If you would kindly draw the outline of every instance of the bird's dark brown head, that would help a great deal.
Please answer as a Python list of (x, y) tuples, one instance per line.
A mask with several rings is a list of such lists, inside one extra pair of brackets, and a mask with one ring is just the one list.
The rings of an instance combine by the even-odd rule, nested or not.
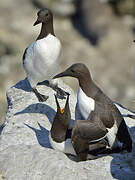
[(37, 16), (38, 16), (36, 22), (35, 21), (34, 26), (40, 23), (42, 23), (46, 24), (52, 21), (53, 21), (53, 16), (52, 12), (48, 9), (44, 8), (45, 9), (40, 9), (42, 10), (38, 11)]
[(60, 73), (53, 77), (53, 79), (62, 77), (69, 76), (76, 78), (79, 80), (79, 79), (84, 78), (88, 76), (90, 77), (90, 73), (86, 65), (82, 63), (77, 63), (72, 65), (64, 71)]

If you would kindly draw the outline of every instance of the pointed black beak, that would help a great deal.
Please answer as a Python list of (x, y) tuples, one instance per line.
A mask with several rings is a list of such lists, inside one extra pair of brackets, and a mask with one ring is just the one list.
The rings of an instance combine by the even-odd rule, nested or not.
[(69, 98), (70, 94), (68, 92), (67, 97), (66, 104), (65, 105), (65, 109), (69, 103)]
[(60, 106), (58, 100), (57, 101), (57, 96), (54, 94), (57, 107), (59, 110)]
[(63, 72), (58, 74), (53, 77), (53, 79), (60, 78), (60, 77), (71, 76), (65, 71)]
[(42, 22), (37, 19), (33, 25), (34, 26)]

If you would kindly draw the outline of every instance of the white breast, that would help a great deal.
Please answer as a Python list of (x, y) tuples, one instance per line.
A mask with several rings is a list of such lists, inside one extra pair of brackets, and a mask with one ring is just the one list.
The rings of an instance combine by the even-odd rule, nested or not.
[(87, 119), (91, 112), (92, 110), (93, 112), (95, 107), (95, 103), (94, 99), (91, 98), (86, 95), (81, 88), (79, 88), (77, 97), (77, 101), (79, 109), (81, 113), (81, 114), (85, 120)]
[(107, 128), (108, 131), (107, 136), (107, 137), (110, 147), (116, 148), (119, 147), (121, 148), (122, 147), (122, 143), (120, 143), (116, 137), (116, 136), (118, 129), (116, 122), (115, 122), (112, 128)]
[(43, 81), (47, 79), (49, 80), (50, 79), (57, 73), (59, 65), (61, 61), (61, 53), (62, 51), (61, 44), (58, 38), (50, 34), (48, 36), (42, 39), (36, 41), (30, 45), (27, 51), (24, 63), (24, 66), (30, 83), (35, 83)]
[(49, 140), (52, 147), (54, 149), (58, 151), (60, 151), (67, 154), (71, 154), (76, 156), (76, 154), (72, 145), (71, 140), (72, 139), (66, 139), (68, 140), (61, 142), (63, 143), (58, 143), (54, 141), (51, 137), (51, 133), (49, 133)]

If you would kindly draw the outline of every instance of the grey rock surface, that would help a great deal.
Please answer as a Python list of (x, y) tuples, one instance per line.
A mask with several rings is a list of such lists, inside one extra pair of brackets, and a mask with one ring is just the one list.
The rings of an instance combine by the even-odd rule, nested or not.
[[(8, 107), (7, 113), (6, 115), (5, 126), (1, 132), (0, 139), (0, 180), (4, 179), (9, 180), (53, 180), (64, 180), (68, 179), (73, 180), (85, 180), (89, 179), (96, 180), (98, 179), (103, 180), (119, 179), (120, 180), (135, 180), (135, 152), (129, 153), (117, 154), (100, 157), (96, 160), (81, 162), (76, 162), (75, 158), (71, 156), (66, 156), (66, 155), (51, 148), (48, 137), (49, 131), (56, 111), (56, 107), (54, 97), (55, 92), (51, 89), (47, 87), (43, 86), (39, 86), (38, 89), (40, 92), (45, 93), (49, 95), (49, 99), (43, 103), (39, 103), (33, 92), (30, 92), (30, 88), (27, 79), (21, 81), (7, 91)], [(72, 90), (59, 79), (59, 86), (67, 91), (71, 94), (70, 99), (70, 107), (73, 121), (75, 113), (74, 113), (76, 102), (76, 96)], [(135, 121), (126, 117), (126, 121), (130, 129), (131, 134), (135, 144)], [(123, 115), (127, 113), (126, 109), (119, 108)], [(59, 100), (62, 107), (65, 101), (63, 100)]]

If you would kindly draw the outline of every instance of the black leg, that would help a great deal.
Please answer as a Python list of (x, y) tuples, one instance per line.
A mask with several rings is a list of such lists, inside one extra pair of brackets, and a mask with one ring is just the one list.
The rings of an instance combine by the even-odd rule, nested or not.
[(32, 90), (35, 94), (39, 101), (42, 102), (46, 101), (49, 97), (50, 96), (43, 95), (38, 92), (36, 88), (32, 88)]
[(50, 84), (48, 80), (46, 80), (41, 82), (40, 82), (36, 85), (44, 85), (48, 87), (49, 87), (49, 83)]
[(113, 149), (108, 148), (104, 149), (97, 153), (100, 154), (110, 154), (119, 153), (123, 152), (123, 149), (117, 148)]
[(70, 94), (57, 86), (59, 85), (55, 85), (50, 83), (50, 87), (55, 91), (56, 91), (58, 97), (64, 99), (62, 98), (66, 98), (64, 97)]
[(123, 148), (123, 149), (118, 147), (113, 149), (112, 148), (108, 146), (108, 141), (107, 143), (106, 139), (102, 139), (102, 140), (96, 143), (90, 144), (89, 145), (89, 153), (93, 155), (99, 155), (104, 154), (108, 155), (106, 154), (120, 153), (124, 151), (125, 150), (127, 150)]
[(89, 146), (89, 153), (95, 155), (95, 156), (102, 153), (103, 152), (107, 149), (107, 146), (109, 150), (110, 149), (108, 143), (106, 139), (105, 138), (97, 142), (90, 143)]
[(65, 95), (66, 97), (69, 93), (65, 91), (58, 87), (58, 85), (56, 84), (51, 83), (47, 80), (44, 81), (40, 82), (39, 81), (38, 85), (44, 85), (51, 88), (55, 91), (56, 91), (57, 95), (60, 99), (65, 99)]

